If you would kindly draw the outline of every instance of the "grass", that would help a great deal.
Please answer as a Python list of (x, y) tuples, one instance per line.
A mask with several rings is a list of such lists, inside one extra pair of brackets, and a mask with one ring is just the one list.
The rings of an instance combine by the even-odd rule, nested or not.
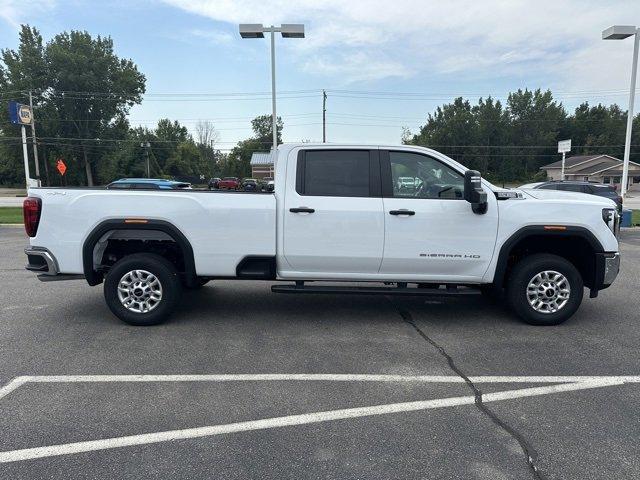
[(632, 225), (640, 225), (640, 210), (632, 210)]
[(22, 207), (0, 207), (0, 224), (23, 224), (23, 214)]

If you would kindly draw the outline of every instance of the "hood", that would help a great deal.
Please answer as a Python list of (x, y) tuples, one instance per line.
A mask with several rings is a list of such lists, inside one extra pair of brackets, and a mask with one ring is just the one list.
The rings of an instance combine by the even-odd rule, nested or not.
[(595, 205), (600, 205), (603, 207), (616, 207), (616, 203), (612, 200), (607, 198), (584, 193), (560, 191), (558, 190), (536, 189), (518, 189), (517, 191), (521, 192), (525, 195), (538, 200), (558, 200), (565, 201), (568, 203), (580, 202), (581, 203), (589, 203)]

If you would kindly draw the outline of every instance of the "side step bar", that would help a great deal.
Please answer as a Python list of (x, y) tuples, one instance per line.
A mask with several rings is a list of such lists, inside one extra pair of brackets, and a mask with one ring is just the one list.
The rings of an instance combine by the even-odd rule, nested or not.
[(297, 284), (277, 285), (273, 285), (270, 290), (275, 293), (316, 294), (340, 294), (363, 295), (393, 295), (416, 296), (429, 296), (433, 297), (444, 296), (474, 296), (480, 294), (480, 290), (466, 287), (428, 288), (408, 287), (403, 282), (397, 287), (386, 286), (382, 287), (352, 286), (305, 286), (303, 282), (297, 282)]

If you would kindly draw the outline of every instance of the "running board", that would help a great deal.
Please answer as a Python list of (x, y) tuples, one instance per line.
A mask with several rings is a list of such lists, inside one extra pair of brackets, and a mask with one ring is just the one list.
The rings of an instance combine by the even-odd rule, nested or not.
[(288, 284), (286, 285), (273, 285), (270, 290), (275, 293), (318, 294), (340, 294), (363, 295), (381, 295), (428, 296), (434, 297), (451, 296), (473, 296), (481, 294), (480, 290), (466, 287), (456, 288), (457, 287), (439, 288), (397, 287), (336, 286), (308, 286), (299, 284), (295, 285)]

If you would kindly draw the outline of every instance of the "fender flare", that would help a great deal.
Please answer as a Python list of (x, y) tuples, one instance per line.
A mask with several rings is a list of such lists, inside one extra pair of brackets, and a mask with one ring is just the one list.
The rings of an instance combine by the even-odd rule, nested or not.
[(587, 228), (576, 226), (568, 226), (563, 230), (553, 230), (545, 229), (545, 225), (530, 225), (521, 228), (511, 235), (501, 246), (494, 274), (494, 288), (498, 289), (504, 287), (504, 277), (506, 272), (510, 252), (517, 243), (526, 238), (532, 236), (565, 237), (580, 237), (587, 241), (593, 249), (595, 253), (601, 253), (605, 251), (599, 240)]
[(93, 253), (95, 245), (104, 234), (112, 230), (152, 230), (164, 232), (172, 238), (179, 247), (183, 255), (185, 267), (185, 280), (188, 285), (193, 285), (197, 277), (196, 272), (193, 250), (189, 241), (180, 230), (171, 223), (161, 220), (154, 220), (150, 219), (143, 223), (127, 223), (125, 218), (106, 220), (98, 224), (85, 239), (82, 249), (82, 261), (84, 274), (88, 284), (92, 286), (100, 284), (103, 279), (103, 273), (94, 271), (93, 264)]

